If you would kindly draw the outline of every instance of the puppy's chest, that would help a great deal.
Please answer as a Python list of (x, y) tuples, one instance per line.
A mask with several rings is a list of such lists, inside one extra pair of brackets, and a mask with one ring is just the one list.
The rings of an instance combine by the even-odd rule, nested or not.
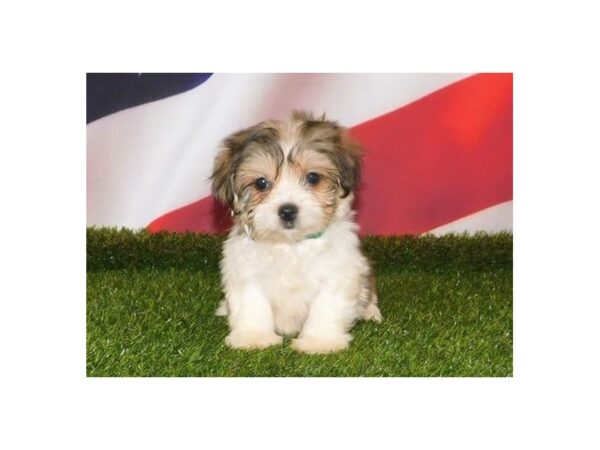
[(307, 246), (303, 248), (275, 247), (271, 249), (261, 249), (261, 258), (264, 263), (259, 269), (257, 275), (264, 289), (272, 300), (282, 299), (301, 302), (310, 301), (324, 284), (326, 277), (321, 262), (324, 256), (320, 250), (319, 246)]

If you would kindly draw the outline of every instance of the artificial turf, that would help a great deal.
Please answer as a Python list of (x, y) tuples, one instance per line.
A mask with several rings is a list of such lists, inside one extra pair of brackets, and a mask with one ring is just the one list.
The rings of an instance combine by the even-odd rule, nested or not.
[(219, 281), (218, 264), (223, 237), (197, 234), (172, 234), (89, 228), (87, 234), (87, 376), (451, 376), (512, 376), (512, 233), (468, 236), (364, 238), (362, 247), (373, 263), (384, 322), (359, 322), (352, 331), (353, 339), (349, 350), (327, 355), (304, 355), (293, 352), (287, 338), (282, 345), (254, 351), (233, 350), (225, 346), (224, 339), (228, 332), (226, 319), (213, 315), (222, 296)]

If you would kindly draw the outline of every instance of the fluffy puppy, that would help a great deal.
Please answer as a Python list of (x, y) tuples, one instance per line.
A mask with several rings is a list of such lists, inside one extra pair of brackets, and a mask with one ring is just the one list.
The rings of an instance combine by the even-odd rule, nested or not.
[(227, 316), (230, 330), (225, 342), (232, 348), (262, 348), (282, 343), (282, 335), (297, 335), (291, 345), (297, 351), (308, 353), (329, 353), (347, 348), (352, 338), (348, 331), (358, 319), (381, 321), (382, 317), (378, 308), (374, 282), (368, 262), (361, 252), (352, 207), (353, 193), (360, 179), (360, 148), (337, 123), (296, 111), (289, 122), (270, 120), (232, 134), (224, 140), (215, 160), (212, 182), (213, 195), (231, 208), (234, 224), (224, 245), (221, 269), (225, 297), (216, 314)]

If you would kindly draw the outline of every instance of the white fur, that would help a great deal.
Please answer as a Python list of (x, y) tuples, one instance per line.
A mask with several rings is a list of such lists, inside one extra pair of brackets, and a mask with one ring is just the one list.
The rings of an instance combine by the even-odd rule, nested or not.
[(306, 239), (298, 233), (316, 231), (311, 228), (311, 215), (318, 215), (307, 196), (291, 184), (281, 183), (281, 194), (273, 192), (273, 202), (264, 205), (264, 211), (257, 213), (257, 218), (272, 222), (264, 225), (271, 229), (279, 226), (275, 207), (288, 199), (300, 205), (299, 229), (281, 231), (281, 239), (271, 240), (254, 239), (239, 225), (234, 226), (224, 246), (224, 255), (221, 265), (223, 283), (226, 296), (216, 314), (227, 315), (231, 331), (225, 342), (235, 348), (261, 348), (280, 343), (282, 335), (298, 335), (291, 344), (295, 350), (307, 353), (325, 353), (345, 349), (351, 340), (349, 330), (357, 319), (382, 320), (377, 306), (364, 300), (365, 280), (369, 273), (369, 265), (359, 248), (356, 224), (352, 221), (351, 196), (341, 201), (332, 220), (319, 238)]

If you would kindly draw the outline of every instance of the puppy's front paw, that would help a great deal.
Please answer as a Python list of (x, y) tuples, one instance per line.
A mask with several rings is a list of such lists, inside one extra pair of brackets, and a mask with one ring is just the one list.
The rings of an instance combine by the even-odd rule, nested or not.
[(238, 331), (232, 331), (225, 339), (226, 344), (231, 348), (242, 349), (257, 349), (264, 348), (282, 343), (282, 337), (272, 332), (252, 331)]
[(292, 340), (291, 346), (296, 351), (309, 354), (325, 354), (343, 350), (347, 348), (352, 338), (349, 334), (344, 334), (333, 337), (314, 338), (316, 337), (302, 337)]
[(219, 304), (219, 305), (215, 313), (216, 316), (227, 316), (228, 314), (228, 306), (226, 300), (222, 300)]

